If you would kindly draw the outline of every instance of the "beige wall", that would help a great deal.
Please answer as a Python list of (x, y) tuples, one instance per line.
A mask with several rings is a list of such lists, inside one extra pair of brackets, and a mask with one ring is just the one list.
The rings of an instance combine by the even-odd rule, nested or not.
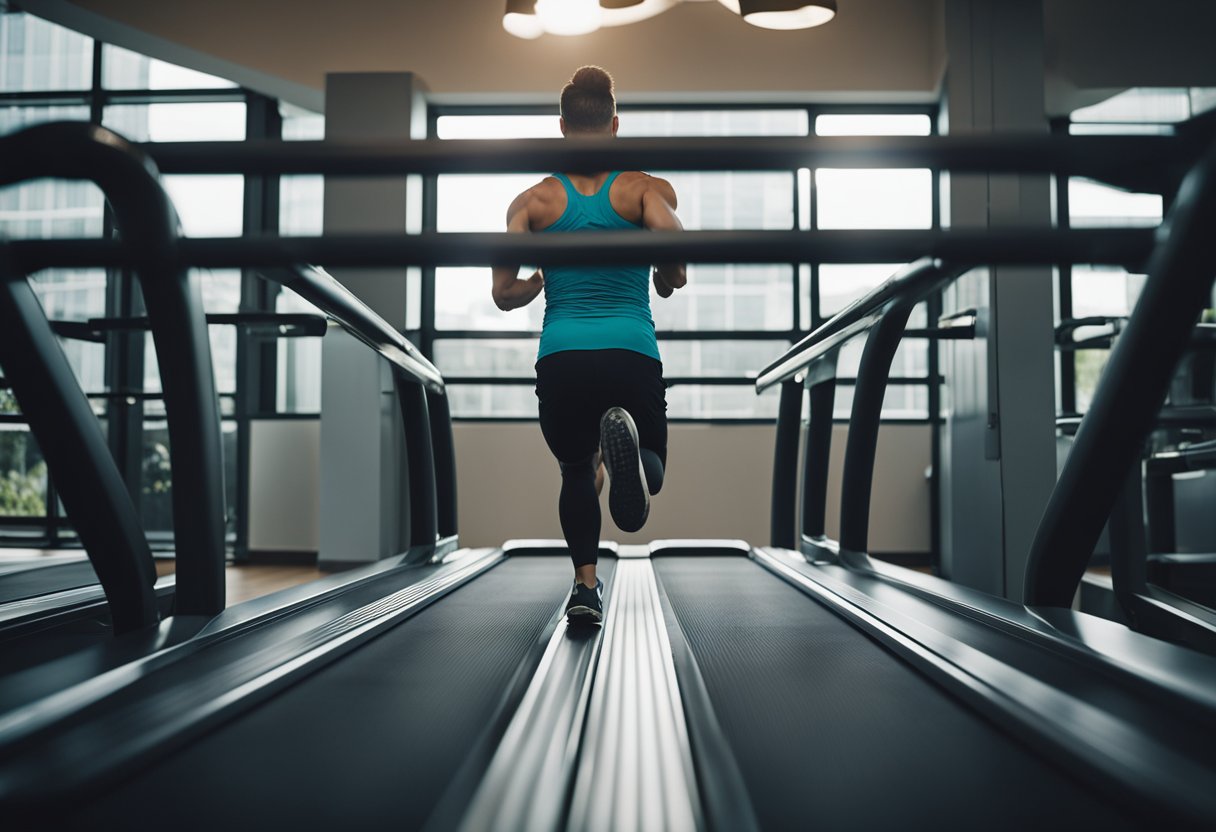
[[(611, 526), (605, 503), (603, 538), (631, 544), (672, 537), (741, 538), (760, 544), (768, 543), (773, 443), (772, 425), (702, 425), (674, 424), (670, 430), (668, 475), (662, 492), (654, 501), (651, 518), (642, 533), (626, 536)], [(512, 538), (561, 538), (556, 506), (561, 477), (536, 424), (457, 423), (455, 427), (459, 497), (459, 521), (462, 543), (472, 546), (490, 546)], [(924, 552), (930, 549), (930, 493), (924, 474), (930, 460), (930, 429), (924, 425), (886, 425), (880, 434), (871, 517), (871, 547), (874, 551)], [(828, 502), (828, 533), (835, 536), (838, 528), (840, 483), (846, 427), (841, 424), (835, 428)]]

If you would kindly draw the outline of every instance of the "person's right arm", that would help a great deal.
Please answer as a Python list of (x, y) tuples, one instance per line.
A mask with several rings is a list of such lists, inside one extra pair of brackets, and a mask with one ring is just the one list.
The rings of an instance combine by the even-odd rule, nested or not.
[[(675, 212), (677, 202), (674, 188), (665, 180), (651, 176), (642, 197), (642, 222), (644, 227), (653, 231), (683, 231), (683, 226)], [(675, 289), (683, 288), (687, 283), (685, 263), (670, 263), (655, 266), (653, 276), (654, 285), (660, 297), (670, 297)]]

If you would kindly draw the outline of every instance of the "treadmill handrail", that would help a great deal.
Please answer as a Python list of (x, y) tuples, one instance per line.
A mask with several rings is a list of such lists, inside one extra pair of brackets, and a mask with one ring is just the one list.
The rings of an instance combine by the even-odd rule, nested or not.
[(262, 268), (257, 270), (263, 277), (287, 287), (331, 317), (355, 337), (375, 351), (396, 368), (399, 373), (437, 393), (445, 393), (445, 383), (439, 370), (400, 332), (393, 327), (353, 293), (322, 268), (306, 264), (297, 264), (292, 266)]
[(1069, 607), (1094, 547), (1134, 464), (1140, 459), (1144, 442), (1157, 419), (1176, 366), (1191, 341), (1195, 323), (1209, 302), (1216, 262), (1210, 243), (1210, 229), (1216, 225), (1216, 147), (1215, 143), (1184, 179), (1172, 208), (1157, 233), (1157, 242), (1147, 268), (1148, 278), (1135, 309), (1117, 341), (1036, 532), (1027, 563), (1024, 592), (1028, 605)]
[(853, 302), (789, 349), (786, 353), (761, 371), (755, 385), (758, 394), (793, 377), (855, 336), (867, 330), (879, 321), (887, 307), (899, 300), (909, 297), (921, 298), (963, 273), (970, 267), (956, 266), (947, 268), (940, 259), (925, 257), (903, 267), (881, 284)]
[(858, 168), (936, 168), (968, 172), (1037, 173), (1083, 176), (1137, 191), (1169, 192), (1204, 148), (1202, 133), (1170, 136), (1074, 136), (1063, 134), (1004, 134), (998, 135), (713, 137), (593, 139), (572, 143), (562, 139), (452, 140), (431, 139), (407, 142), (338, 140), (304, 141), (248, 141), (220, 147), (210, 142), (148, 143), (147, 150), (166, 173), (322, 174), (343, 175), (473, 173), (512, 173), (569, 169), (768, 170), (809, 167)]
[[(102, 190), (110, 204), (139, 276), (158, 354), (172, 446), (173, 504), (179, 584), (176, 603), (177, 613), (211, 615), (224, 608), (225, 522), (220, 416), (199, 282), (179, 265), (176, 249), (179, 235), (177, 215), (158, 178), (158, 170), (142, 150), (106, 128), (81, 122), (39, 124), (0, 138), (0, 187), (39, 178), (89, 179)], [(150, 558), (136, 554), (138, 564), (122, 567), (124, 595), (118, 596), (105, 584), (112, 606), (139, 603), (142, 613), (113, 609), (116, 616), (146, 619), (155, 577)], [(100, 461), (80, 459), (78, 465), (101, 477)], [(105, 562), (105, 534), (89, 549)], [(76, 513), (85, 519), (94, 510), (79, 499)], [(72, 430), (79, 438), (81, 427)]]

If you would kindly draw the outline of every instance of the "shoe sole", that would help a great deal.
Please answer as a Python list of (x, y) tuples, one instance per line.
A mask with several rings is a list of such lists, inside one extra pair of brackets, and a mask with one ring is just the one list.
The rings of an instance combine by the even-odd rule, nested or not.
[(609, 492), (609, 509), (615, 524), (624, 532), (636, 532), (643, 527), (648, 517), (649, 505), (649, 496), (641, 461), (636, 427), (628, 413), (620, 408), (611, 408), (602, 416), (600, 435), (605, 464), (610, 481)]
[(571, 608), (566, 611), (567, 618), (569, 623), (592, 622), (601, 622), (603, 618), (602, 613), (586, 606), (579, 605)]

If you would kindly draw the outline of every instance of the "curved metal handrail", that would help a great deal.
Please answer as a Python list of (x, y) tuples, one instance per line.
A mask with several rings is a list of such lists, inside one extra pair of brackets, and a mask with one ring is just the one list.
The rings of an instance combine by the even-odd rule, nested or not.
[(158, 179), (157, 168), (142, 150), (106, 128), (84, 123), (40, 124), (0, 138), (0, 187), (39, 178), (82, 179), (92, 181), (103, 191), (113, 210), (130, 261), (139, 275), (160, 366), (172, 448), (173, 503), (178, 581), (176, 607), (177, 614), (213, 615), (224, 609), (225, 518), (220, 420), (206, 324), (198, 282), (181, 266), (177, 254), (178, 218)]
[(301, 264), (289, 267), (257, 269), (259, 274), (290, 289), (331, 317), (345, 329), (388, 361), (402, 374), (412, 380), (422, 384), (435, 393), (445, 393), (445, 383), (439, 371), (411, 342), (332, 276), (319, 267)]
[(817, 360), (837, 349), (847, 341), (876, 324), (890, 304), (912, 297), (919, 300), (965, 271), (970, 267), (945, 267), (941, 260), (926, 257), (905, 266), (877, 287), (856, 300), (793, 346), (783, 355), (761, 371), (756, 382), (756, 390), (758, 394), (793, 377), (806, 369)]

